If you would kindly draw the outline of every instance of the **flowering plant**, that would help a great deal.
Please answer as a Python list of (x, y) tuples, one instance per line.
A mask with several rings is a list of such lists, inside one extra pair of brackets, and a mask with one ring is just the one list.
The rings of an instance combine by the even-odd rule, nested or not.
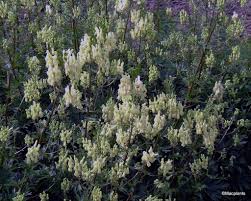
[[(250, 58), (241, 52), (251, 50), (248, 46), (249, 38), (245, 35), (244, 18), (235, 12), (229, 15), (227, 8), (230, 2), (219, 0), (188, 1), (186, 5), (177, 11), (172, 7), (159, 6), (155, 9), (149, 9), (148, 3), (143, 0), (101, 0), (95, 1), (63, 0), (11, 0), (0, 1), (1, 41), (3, 47), (0, 51), (1, 74), (0, 81), (0, 200), (32, 200), (127, 201), (131, 200), (160, 201), (186, 200), (188, 196), (193, 200), (225, 200), (220, 191), (245, 191), (249, 195), (251, 180), (249, 161), (250, 143)], [(247, 1), (239, 0), (239, 6), (244, 7)]]

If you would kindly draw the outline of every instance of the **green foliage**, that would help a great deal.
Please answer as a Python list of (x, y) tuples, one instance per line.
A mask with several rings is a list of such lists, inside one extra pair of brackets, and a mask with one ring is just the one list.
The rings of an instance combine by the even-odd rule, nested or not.
[(0, 200), (35, 200), (124, 201), (173, 201), (188, 200), (195, 201), (210, 200), (214, 201), (229, 200), (221, 191), (244, 192), (248, 201), (251, 183), (250, 167), (251, 87), (250, 39), (243, 37), (244, 28), (238, 15), (228, 16), (225, 12), (226, 1), (190, 1), (190, 11), (182, 10), (175, 16), (170, 8), (152, 13), (146, 9), (144, 1), (123, 0), (125, 1), (100, 0), (96, 1), (62, 0), (41, 1), (35, 0), (0, 1), (1, 42), (0, 57)]

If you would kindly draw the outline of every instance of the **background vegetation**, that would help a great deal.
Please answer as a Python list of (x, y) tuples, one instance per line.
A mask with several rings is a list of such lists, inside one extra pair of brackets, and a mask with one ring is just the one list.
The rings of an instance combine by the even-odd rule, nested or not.
[[(7, 201), (42, 200), (117, 201), (181, 201), (185, 200), (200, 201), (251, 200), (251, 129), (251, 50), (249, 1), (207, 0), (175, 1), (111, 0), (1, 0), (0, 5), (1, 40), (0, 57), (0, 200)], [(223, 196), (221, 191), (238, 192), (245, 192), (245, 196)]]

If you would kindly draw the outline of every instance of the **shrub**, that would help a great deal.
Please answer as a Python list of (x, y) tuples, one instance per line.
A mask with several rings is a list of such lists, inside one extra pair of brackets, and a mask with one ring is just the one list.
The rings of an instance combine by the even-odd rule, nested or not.
[[(54, 0), (46, 1), (0, 1), (1, 39), (3, 48), (0, 52), (1, 62), (0, 123), (0, 200), (90, 200), (94, 201), (139, 200), (152, 201), (195, 200), (226, 200), (221, 191), (244, 191), (248, 200), (251, 181), (249, 162), (250, 140), (250, 59), (246, 54), (248, 38), (244, 35), (243, 19), (234, 12), (230, 17), (226, 11), (228, 3), (222, 0), (189, 1), (186, 8), (174, 12), (172, 8), (160, 7), (156, 10), (149, 10), (143, 0), (132, 0), (66, 1)], [(241, 7), (247, 2), (240, 1)]]

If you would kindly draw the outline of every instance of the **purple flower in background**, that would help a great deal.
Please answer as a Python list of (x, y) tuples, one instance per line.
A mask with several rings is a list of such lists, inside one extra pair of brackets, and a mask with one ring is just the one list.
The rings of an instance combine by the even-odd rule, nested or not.
[[(239, 2), (235, 0), (229, 1), (226, 7), (226, 11), (229, 16), (231, 16), (235, 13), (240, 17), (244, 18), (245, 28), (247, 35), (251, 36), (251, 0), (248, 0), (246, 6), (242, 7), (241, 7)], [(146, 5), (149, 10), (153, 11), (157, 9), (164, 9), (168, 7), (172, 8), (174, 14), (177, 14), (180, 10), (184, 9), (189, 12), (189, 1), (187, 0), (147, 0)]]
[(188, 4), (187, 0), (148, 0), (147, 3), (147, 8), (153, 11), (153, 10), (160, 9), (166, 9), (164, 8), (168, 7), (172, 8), (174, 13), (176, 13), (183, 9), (188, 10), (189, 8), (188, 9)]

